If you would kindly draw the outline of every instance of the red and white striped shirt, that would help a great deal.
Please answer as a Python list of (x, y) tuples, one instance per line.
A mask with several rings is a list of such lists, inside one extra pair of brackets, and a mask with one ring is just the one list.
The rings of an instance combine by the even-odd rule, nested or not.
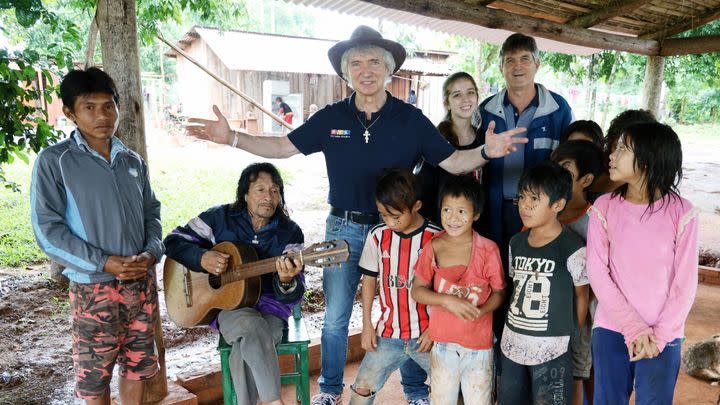
[(420, 255), (422, 247), (432, 239), (433, 235), (442, 229), (426, 220), (422, 226), (408, 235), (393, 231), (384, 224), (380, 224), (373, 228), (368, 235), (359, 263), (360, 271), (364, 274), (377, 278), (380, 299), (381, 315), (376, 328), (376, 335), (387, 338), (410, 339), (418, 338), (427, 329), (429, 322), (428, 308), (412, 299), (410, 291), (413, 278), (413, 269)]

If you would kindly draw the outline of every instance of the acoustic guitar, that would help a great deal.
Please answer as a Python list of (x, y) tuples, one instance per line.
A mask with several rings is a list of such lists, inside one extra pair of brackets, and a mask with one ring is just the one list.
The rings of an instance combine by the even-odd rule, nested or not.
[[(164, 267), (164, 290), (166, 305), (169, 317), (180, 327), (191, 327), (209, 325), (220, 310), (229, 310), (245, 307), (253, 306), (258, 302), (261, 292), (261, 275), (276, 271), (275, 264), (277, 257), (259, 260), (255, 251), (251, 246), (222, 241), (211, 249), (230, 255), (227, 271), (219, 275), (192, 271), (171, 258), (166, 259)], [(348, 244), (342, 240), (334, 240), (313, 245), (300, 252), (282, 255), (301, 259), (305, 265), (319, 267), (337, 266), (349, 258)]]

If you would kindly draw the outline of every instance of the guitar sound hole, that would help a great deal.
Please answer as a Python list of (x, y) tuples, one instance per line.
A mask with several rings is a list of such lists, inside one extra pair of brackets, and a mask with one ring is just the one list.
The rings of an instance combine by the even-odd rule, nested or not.
[(219, 275), (214, 275), (210, 274), (208, 278), (209, 285), (214, 289), (220, 289), (222, 285), (221, 280), (221, 276)]

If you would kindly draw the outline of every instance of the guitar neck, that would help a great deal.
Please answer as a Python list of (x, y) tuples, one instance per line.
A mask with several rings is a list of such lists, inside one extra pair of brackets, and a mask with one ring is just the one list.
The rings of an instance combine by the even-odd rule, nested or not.
[(236, 265), (231, 268), (226, 272), (222, 274), (222, 280), (223, 284), (247, 279), (263, 275), (264, 274), (271, 273), (276, 271), (275, 264), (277, 257), (260, 260), (253, 262)]

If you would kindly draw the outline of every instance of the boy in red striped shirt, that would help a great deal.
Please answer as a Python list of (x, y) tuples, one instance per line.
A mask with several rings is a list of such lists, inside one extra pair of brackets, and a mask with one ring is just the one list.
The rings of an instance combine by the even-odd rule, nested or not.
[[(418, 212), (421, 206), (419, 185), (415, 177), (408, 170), (390, 170), (379, 179), (374, 193), (378, 210), (384, 222), (373, 228), (368, 235), (359, 263), (360, 270), (363, 274), (362, 287), (363, 321), (362, 347), (367, 351), (352, 387), (351, 405), (372, 403), (376, 394), (382, 387), (391, 373), (399, 368), (405, 361), (414, 361), (428, 374), (430, 369), (430, 351), (432, 343), (427, 334), (429, 316), (427, 307), (416, 302), (411, 296), (413, 269), (423, 247), (441, 229), (422, 217)], [(406, 388), (406, 398), (410, 405), (428, 405), (427, 391), (409, 393)], [(373, 326), (371, 312), (376, 291), (379, 291), (381, 314), (377, 324)], [(403, 375), (403, 381), (415, 377)]]

